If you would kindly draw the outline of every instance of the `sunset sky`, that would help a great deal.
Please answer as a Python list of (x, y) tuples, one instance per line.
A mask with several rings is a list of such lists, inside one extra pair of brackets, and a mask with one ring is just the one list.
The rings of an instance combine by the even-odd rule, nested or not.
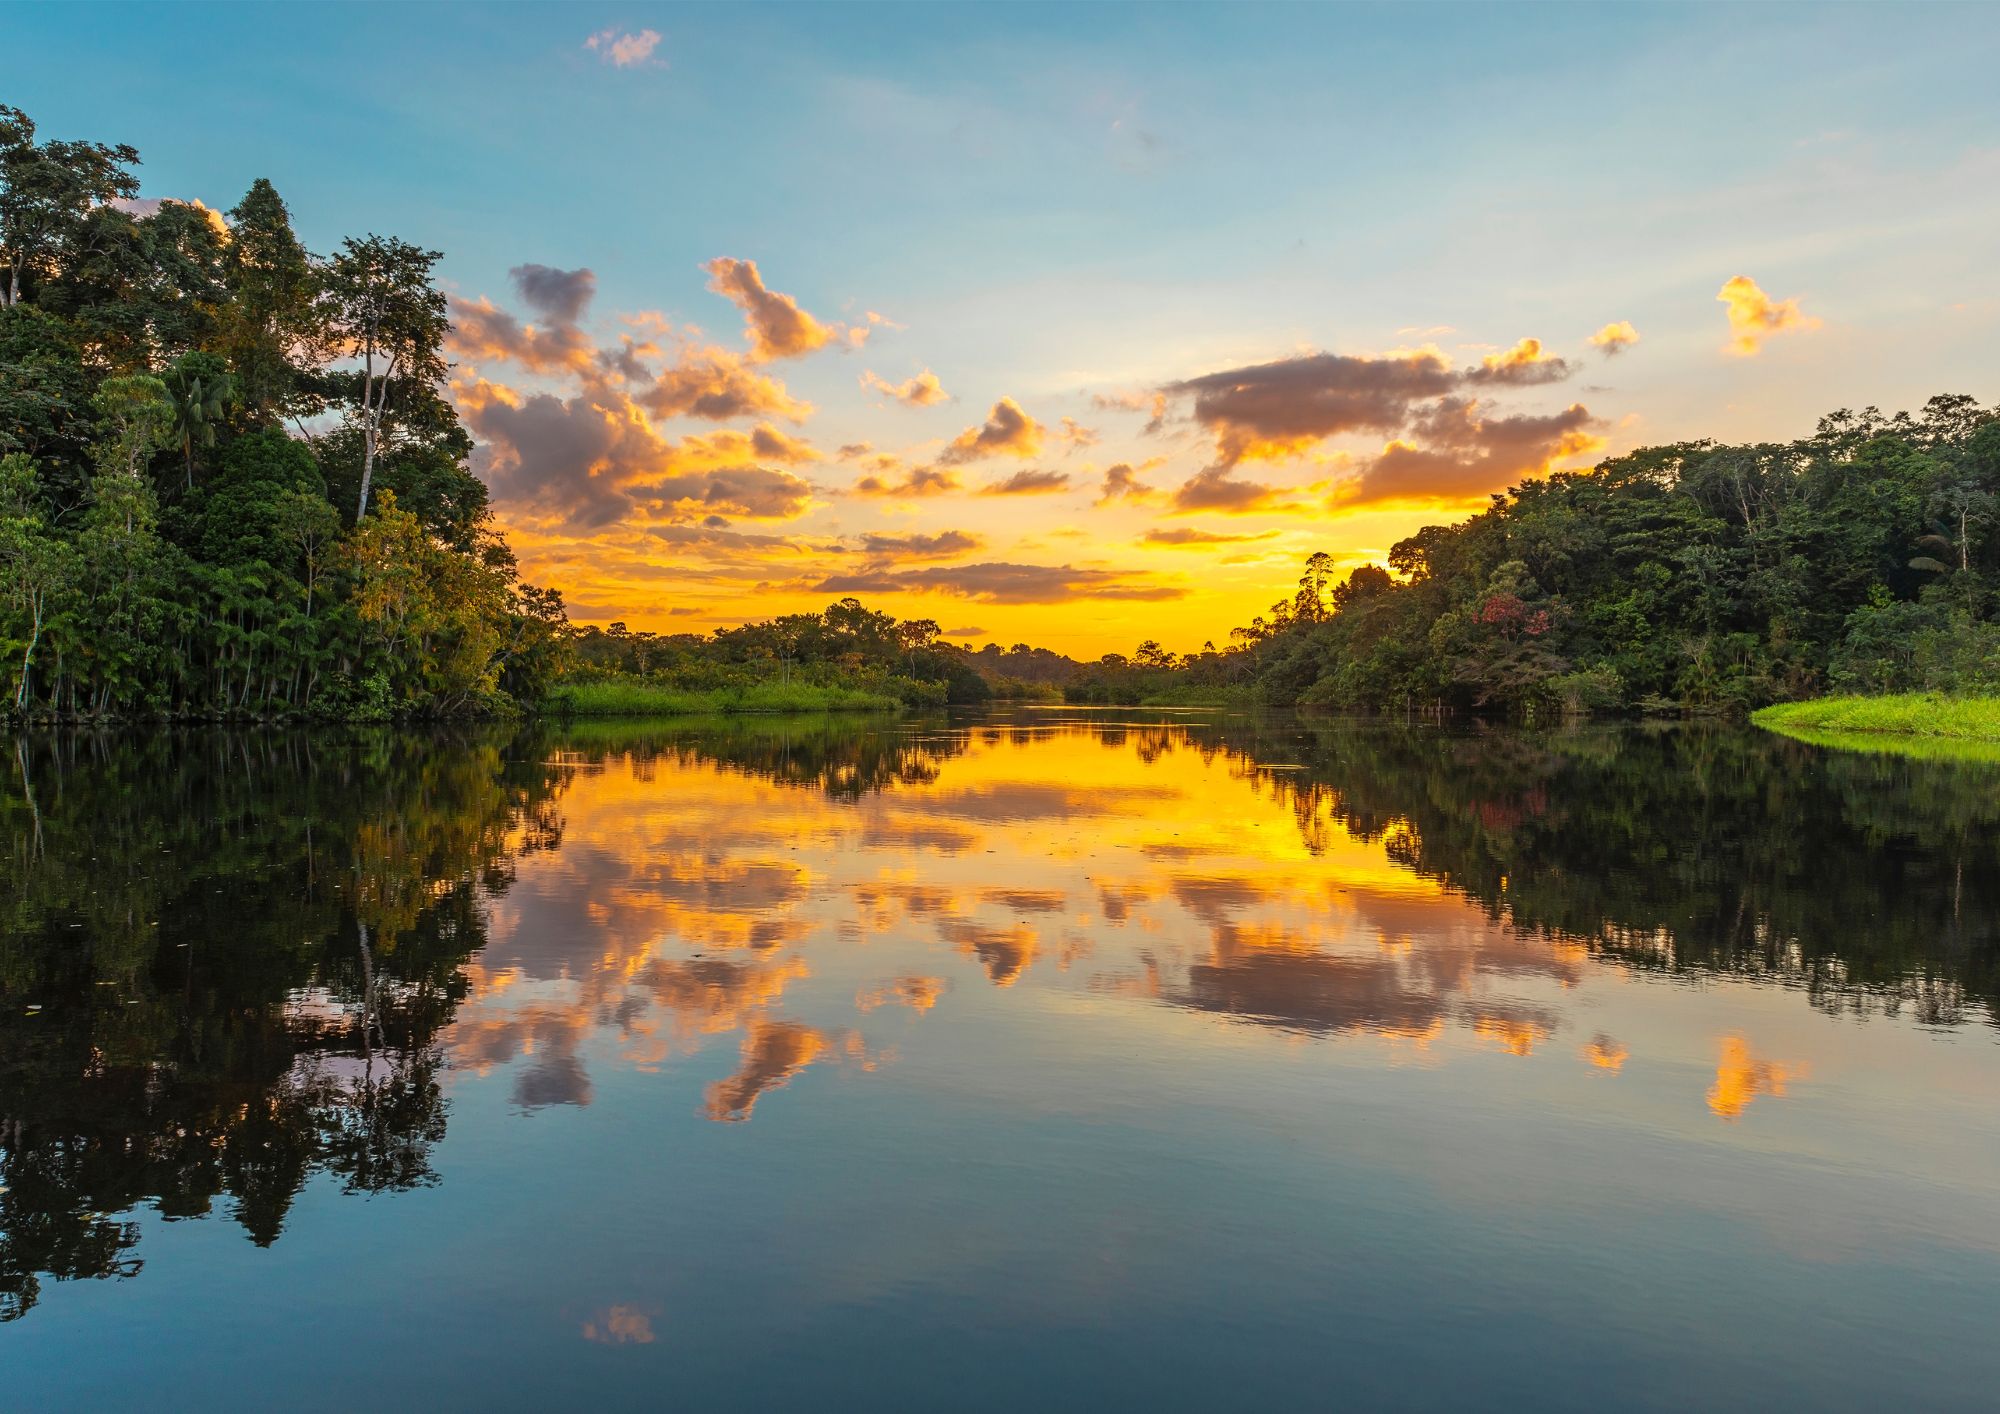
[(458, 321), (452, 390), (528, 577), (562, 587), (577, 621), (697, 631), (855, 596), (900, 615), (930, 617), (966, 643), (1025, 641), (1088, 657), (1154, 637), (1180, 650), (1226, 634), (1288, 589), (1311, 550), (1363, 563), (1425, 522), (1459, 515), (1523, 475), (1681, 438), (1790, 439), (1839, 406), (1915, 406), (1937, 391), (2000, 396), (2000, 8), (1609, 8), (668, 8), (575, 4), (558, 8), (44, 7), (9, 14), (0, 90), (53, 136), (133, 142), (147, 195), (232, 206), (255, 177), (274, 180), (315, 252), (371, 229), (437, 248)]

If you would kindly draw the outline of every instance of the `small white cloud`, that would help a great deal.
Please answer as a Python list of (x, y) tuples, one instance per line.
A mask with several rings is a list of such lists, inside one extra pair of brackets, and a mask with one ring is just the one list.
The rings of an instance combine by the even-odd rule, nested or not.
[(635, 33), (621, 32), (614, 26), (591, 35), (582, 46), (598, 54), (602, 61), (621, 68), (645, 65), (664, 66), (664, 60), (656, 60), (652, 57), (662, 38), (658, 31), (648, 28)]

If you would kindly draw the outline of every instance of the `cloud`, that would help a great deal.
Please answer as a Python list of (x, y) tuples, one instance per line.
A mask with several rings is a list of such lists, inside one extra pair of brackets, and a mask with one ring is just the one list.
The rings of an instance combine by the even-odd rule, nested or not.
[(811, 498), (811, 485), (789, 472), (745, 465), (672, 475), (643, 485), (648, 498), (671, 513), (707, 512), (732, 514), (757, 519), (787, 519), (802, 513)]
[(792, 473), (752, 464), (754, 460), (810, 460), (811, 449), (766, 426), (747, 434), (733, 429), (671, 441), (660, 436), (640, 411), (620, 396), (599, 388), (566, 398), (546, 393), (524, 395), (484, 380), (453, 385), (453, 395), (465, 424), (482, 440), (476, 464), (499, 501), (583, 531), (623, 521), (685, 521), (720, 515), (779, 520), (801, 513), (810, 502), (812, 486)]
[(112, 208), (124, 212), (138, 220), (146, 220), (157, 216), (163, 207), (170, 205), (188, 206), (201, 213), (212, 230), (226, 241), (230, 235), (230, 228), (223, 214), (208, 206), (198, 198), (181, 199), (175, 198), (139, 197), (135, 198), (114, 198), (108, 203)]
[(1818, 318), (1803, 313), (1796, 298), (1774, 301), (1749, 276), (1737, 275), (1728, 280), (1718, 292), (1717, 300), (1725, 304), (1732, 335), (1728, 351), (1739, 356), (1753, 356), (1760, 352), (1763, 342), (1775, 334), (1816, 329), (1822, 324)]
[(752, 360), (758, 362), (801, 356), (821, 348), (835, 338), (835, 331), (813, 318), (791, 296), (768, 290), (754, 261), (725, 258), (708, 261), (702, 268), (711, 275), (710, 289), (730, 300), (743, 311)]
[(1391, 501), (1460, 502), (1476, 499), (1547, 471), (1554, 462), (1598, 450), (1604, 442), (1592, 431), (1599, 423), (1581, 403), (1550, 415), (1494, 415), (1478, 400), (1448, 397), (1418, 417), (1411, 426), (1417, 441), (1395, 440), (1356, 477), (1336, 490), (1336, 500), (1343, 505)]
[(1088, 448), (1097, 444), (1099, 437), (1095, 429), (1084, 426), (1072, 418), (1065, 416), (1060, 419), (1060, 428), (1056, 435), (1063, 444), (1065, 457), (1079, 448)]
[(687, 416), (716, 421), (759, 415), (775, 415), (797, 423), (812, 415), (813, 405), (792, 399), (783, 384), (748, 367), (741, 356), (720, 347), (683, 347), (677, 363), (657, 377), (650, 387), (634, 395), (635, 402), (658, 417)]
[(1172, 498), (1173, 514), (1186, 514), (1209, 511), (1231, 514), (1243, 514), (1271, 508), (1281, 492), (1274, 486), (1234, 479), (1228, 465), (1217, 465), (1197, 473), (1175, 491)]
[(1257, 533), (1219, 533), (1190, 528), (1150, 529), (1143, 538), (1146, 544), (1165, 547), (1186, 547), (1268, 540), (1276, 537), (1280, 533), (1274, 530)]
[(770, 1090), (781, 1088), (807, 1067), (824, 1058), (862, 1058), (861, 1037), (850, 1032), (829, 1033), (796, 1021), (771, 1021), (760, 1017), (752, 1020), (741, 1044), (739, 1067), (734, 1074), (711, 1085), (705, 1093), (704, 1113), (713, 1121), (747, 1122), (760, 1098)]
[(598, 54), (601, 61), (622, 68), (645, 65), (664, 67), (664, 61), (651, 58), (663, 35), (649, 27), (636, 33), (621, 32), (614, 26), (590, 35), (585, 41), (583, 47)]
[(581, 1335), (585, 1340), (602, 1344), (652, 1344), (656, 1339), (649, 1314), (636, 1306), (615, 1305), (595, 1315), (583, 1324)]
[(1474, 384), (1537, 385), (1560, 381), (1570, 375), (1571, 367), (1567, 361), (1546, 351), (1538, 338), (1524, 337), (1509, 349), (1484, 356), (1480, 365), (1463, 375), (1463, 381)]
[(1641, 336), (1632, 323), (1622, 320), (1606, 324), (1591, 337), (1588, 342), (1599, 349), (1608, 357), (1616, 355), (1640, 341)]
[(587, 372), (599, 361), (588, 339), (572, 325), (557, 324), (545, 329), (523, 324), (514, 316), (483, 297), (476, 301), (453, 298), (449, 305), (452, 323), (446, 346), (463, 360), (481, 363), (515, 363), (532, 372)]
[(1033, 470), (1023, 469), (998, 482), (981, 487), (981, 494), (990, 495), (1047, 494), (1067, 490), (1071, 481), (1068, 473), (1050, 470)]
[(1118, 462), (1106, 469), (1103, 483), (1096, 504), (1103, 505), (1119, 501), (1142, 502), (1153, 498), (1158, 491), (1138, 480), (1140, 472), (1128, 462)]
[(1093, 406), (1108, 411), (1144, 412), (1149, 414), (1149, 420), (1142, 430), (1142, 435), (1151, 435), (1158, 432), (1163, 424), (1169, 400), (1165, 391), (1119, 392), (1094, 394), (1091, 399)]
[(889, 475), (896, 465), (894, 457), (881, 457), (883, 467), (877, 472), (863, 476), (852, 488), (852, 494), (865, 496), (924, 497), (945, 494), (957, 490), (960, 484), (956, 473), (929, 466), (911, 468), (899, 481)]
[(938, 461), (948, 464), (960, 464), (990, 456), (1005, 455), (1027, 460), (1041, 453), (1044, 428), (1010, 397), (1002, 397), (994, 405), (983, 426), (965, 429), (939, 456)]
[(869, 531), (860, 536), (860, 546), (865, 554), (877, 559), (929, 560), (954, 558), (978, 549), (985, 543), (982, 536), (957, 530), (950, 530), (932, 534), (918, 533), (896, 534)]
[(1429, 348), (1376, 357), (1317, 353), (1214, 373), (1168, 385), (1163, 392), (1191, 399), (1194, 418), (1214, 435), (1222, 467), (1253, 459), (1276, 460), (1298, 454), (1326, 437), (1357, 431), (1393, 432), (1404, 424), (1414, 403), (1450, 392), (1458, 380), (1444, 354)]
[(819, 592), (842, 594), (911, 592), (932, 592), (999, 604), (1046, 604), (1095, 599), (1158, 601), (1184, 597), (1187, 591), (1179, 586), (1156, 583), (1124, 572), (1063, 566), (1041, 566), (996, 562), (900, 571), (877, 570), (831, 576), (812, 587)]
[(941, 633), (941, 637), (970, 639), (987, 636), (987, 630), (977, 626), (962, 626), (943, 629)]
[(595, 293), (596, 278), (592, 270), (585, 268), (568, 271), (533, 263), (527, 263), (510, 268), (509, 273), (522, 300), (537, 312), (554, 323), (573, 326), (578, 323)]
[(860, 378), (862, 386), (885, 394), (909, 407), (924, 407), (949, 400), (950, 395), (942, 388), (940, 380), (927, 368), (900, 384), (893, 384), (871, 371), (864, 371)]

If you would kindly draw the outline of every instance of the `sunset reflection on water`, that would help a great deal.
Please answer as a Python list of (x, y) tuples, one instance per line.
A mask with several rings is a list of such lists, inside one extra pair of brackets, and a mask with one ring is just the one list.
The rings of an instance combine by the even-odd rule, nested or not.
[(225, 1364), (258, 1390), (293, 1379), (296, 1321), (369, 1359), (313, 1375), (325, 1403), (377, 1397), (368, 1370), (399, 1369), (399, 1401), (502, 1406), (571, 1397), (758, 1409), (843, 1388), (881, 1408), (933, 1408), (946, 1381), (968, 1407), (1021, 1408), (1058, 1392), (1098, 1406), (1311, 1402), (1333, 1360), (1358, 1403), (1875, 1405), (1918, 1382), (1938, 1407), (1978, 1408), (2000, 1373), (1983, 1321), (2000, 1295), (2000, 1133), (1989, 1122), (2000, 1079), (2000, 789), (1978, 767), (1840, 755), (1733, 728), (1514, 731), (1272, 717), (1031, 709), (939, 720), (781, 719), (506, 725), (486, 731), (40, 738), (22, 751), (41, 797), (0, 794), (0, 817), (36, 820), (0, 928), (0, 1343), (24, 1408), (115, 1405), (134, 1379), (194, 1390)]

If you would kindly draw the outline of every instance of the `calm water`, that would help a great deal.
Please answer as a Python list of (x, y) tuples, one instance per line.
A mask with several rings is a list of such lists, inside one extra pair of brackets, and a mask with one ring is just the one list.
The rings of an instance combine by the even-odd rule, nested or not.
[(1744, 731), (1445, 732), (1264, 719), (1048, 711), (917, 723), (625, 724), (455, 733), (66, 735), (0, 741), (0, 1402), (10, 1408), (595, 1404), (766, 1409), (794, 1400), (839, 1408), (1415, 1406), (1990, 1408), (2000, 1385), (2000, 769), (1833, 754)]

